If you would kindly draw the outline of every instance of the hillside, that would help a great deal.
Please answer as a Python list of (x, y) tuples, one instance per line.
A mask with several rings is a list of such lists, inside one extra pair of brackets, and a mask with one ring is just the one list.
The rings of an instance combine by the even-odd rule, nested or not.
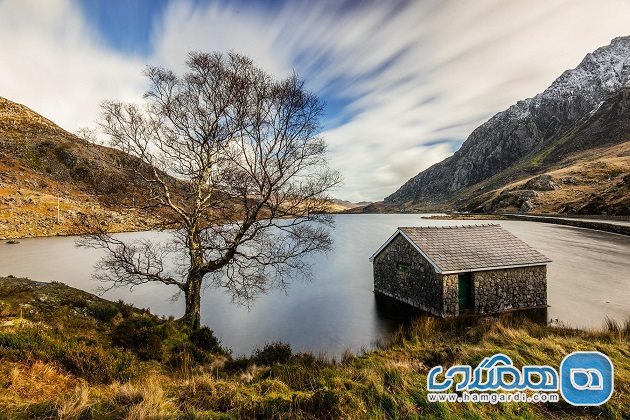
[[(108, 229), (115, 231), (146, 229), (152, 221), (133, 208), (133, 192), (123, 188), (120, 180), (128, 175), (111, 163), (128, 158), (125, 154), (112, 149), (89, 143), (62, 129), (52, 122), (24, 106), (0, 97), (0, 238), (10, 238), (78, 233), (82, 230), (77, 221), (84, 215), (97, 216), (108, 224)], [(128, 205), (113, 204), (127, 201)], [(59, 221), (57, 217), (58, 199), (59, 203)]]
[[(439, 209), (450, 208), (483, 211), (511, 210), (532, 211), (548, 211), (572, 213), (630, 214), (630, 206), (622, 204), (630, 197), (624, 178), (630, 171), (627, 143), (630, 139), (630, 62), (626, 61), (630, 53), (630, 37), (620, 37), (585, 57), (576, 68), (565, 72), (546, 90), (532, 98), (520, 101), (475, 129), (454, 155), (418, 174), (385, 200), (385, 205), (400, 209), (427, 208)], [(539, 193), (545, 189), (529, 188), (527, 193), (513, 193), (535, 175), (548, 173), (555, 179), (554, 194)], [(504, 201), (505, 194), (518, 195), (515, 199)], [(503, 193), (504, 197), (496, 203), (488, 202)], [(523, 205), (527, 198), (537, 198)]]
[[(137, 165), (137, 160), (117, 150), (91, 143), (68, 132), (25, 106), (0, 97), (0, 239), (5, 239), (85, 233), (85, 218), (106, 224), (106, 229), (111, 232), (145, 230), (160, 224), (160, 219), (142, 212), (139, 208), (147, 192), (141, 183), (120, 182), (131, 174), (122, 167)], [(368, 203), (355, 203), (331, 198), (326, 205), (326, 213), (336, 213)], [(178, 194), (185, 189), (183, 183), (167, 176), (173, 186), (173, 193)], [(226, 195), (226, 202), (231, 199)]]
[[(191, 335), (175, 321), (160, 318), (121, 302), (113, 303), (59, 283), (44, 283), (14, 278), (0, 278), (0, 417), (25, 419), (48, 418), (116, 419), (167, 418), (351, 419), (362, 418), (525, 418), (529, 419), (624, 418), (630, 405), (630, 359), (627, 354), (630, 325), (620, 326), (611, 321), (602, 331), (581, 331), (562, 327), (542, 325), (507, 315), (493, 322), (458, 319), (446, 320), (421, 317), (374, 350), (361, 355), (346, 354), (339, 360), (307, 353), (292, 354), (290, 346), (277, 343), (265, 346), (250, 357), (233, 358), (222, 350), (209, 330), (198, 336)], [(485, 357), (500, 352), (510, 356), (517, 366), (529, 364), (558, 366), (563, 357), (574, 350), (600, 350), (610, 357), (615, 367), (614, 393), (608, 402), (599, 407), (574, 407), (564, 402), (479, 404), (469, 403), (433, 403), (427, 401), (426, 377), (431, 366), (461, 363), (476, 365)]]
[(344, 213), (352, 209), (361, 207), (371, 204), (368, 202), (360, 202), (356, 203), (346, 200), (339, 199), (335, 198), (331, 198), (329, 201), (328, 207), (326, 211), (329, 213)]
[[(543, 149), (521, 160), (513, 166), (470, 188), (463, 189), (455, 195), (455, 205), (466, 210), (487, 212), (508, 211), (584, 214), (630, 215), (630, 87), (624, 87), (604, 100), (595, 111), (589, 114), (560, 136), (556, 138)], [(532, 178), (530, 174), (542, 174)]]

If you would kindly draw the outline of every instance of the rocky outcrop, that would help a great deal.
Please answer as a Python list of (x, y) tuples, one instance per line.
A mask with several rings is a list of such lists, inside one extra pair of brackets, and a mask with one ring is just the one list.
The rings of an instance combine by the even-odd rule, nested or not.
[(558, 189), (559, 187), (552, 176), (547, 174), (543, 174), (535, 177), (531, 179), (524, 184), (524, 188), (537, 191), (549, 191)]
[(502, 191), (498, 196), (483, 203), (478, 209), (473, 209), (478, 212), (491, 213), (513, 209), (517, 209), (522, 212), (528, 212), (534, 208), (533, 199), (539, 196), (539, 193), (533, 190), (519, 190), (510, 191), (506, 190)]
[[(488, 184), (474, 190), (498, 186), (486, 182), (492, 177), (522, 161), (533, 170), (545, 162), (556, 162), (569, 153), (604, 144), (610, 140), (608, 136), (584, 136), (571, 142), (565, 141), (567, 136), (574, 136), (573, 130), (580, 129), (577, 125), (597, 112), (609, 96), (623, 89), (630, 81), (630, 37), (620, 37), (613, 40), (610, 45), (600, 48), (586, 56), (576, 68), (565, 72), (546, 90), (532, 98), (521, 101), (495, 116), (472, 132), (459, 150), (452, 156), (422, 172), (407, 182), (397, 191), (385, 199), (386, 204), (399, 204), (411, 202), (442, 203), (452, 200), (465, 189), (484, 182)], [(610, 104), (611, 111), (596, 124), (589, 125), (593, 130), (601, 132), (620, 112), (624, 113), (630, 101), (623, 94), (619, 99), (624, 105), (615, 107), (615, 102)]]

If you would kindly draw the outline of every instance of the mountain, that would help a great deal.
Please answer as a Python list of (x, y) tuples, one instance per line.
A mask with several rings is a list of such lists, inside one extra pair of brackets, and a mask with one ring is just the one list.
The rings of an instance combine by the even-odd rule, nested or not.
[(372, 202), (367, 202), (365, 201), (356, 203), (346, 200), (339, 199), (333, 198), (329, 200), (330, 202), (328, 212), (334, 213), (345, 212), (352, 209), (369, 205)]
[[(621, 176), (630, 171), (626, 154), (630, 146), (607, 150), (630, 140), (628, 128), (630, 68), (630, 36), (613, 39), (610, 45), (602, 47), (587, 55), (575, 69), (566, 71), (543, 92), (529, 99), (520, 101), (506, 110), (497, 114), (473, 131), (455, 154), (423, 171), (408, 181), (397, 191), (385, 199), (385, 204), (397, 208), (411, 208), (419, 206), (429, 208), (456, 208), (493, 211), (498, 209), (484, 202), (496, 195), (509, 193), (533, 176), (585, 163), (584, 159), (613, 159), (614, 163), (603, 161), (599, 163), (613, 166), (606, 176), (606, 182), (624, 186)], [(527, 205), (519, 204), (520, 199), (500, 208), (521, 208), (525, 211), (532, 210), (533, 200)], [(548, 205), (550, 211), (574, 212), (581, 209), (579, 200), (572, 206), (552, 209)], [(530, 195), (546, 205), (538, 190), (528, 189)], [(577, 184), (556, 182), (553, 191), (564, 189), (564, 185), (573, 186)], [(630, 214), (629, 207), (613, 209), (614, 214)], [(606, 206), (601, 204), (590, 208), (594, 212), (607, 212)], [(567, 196), (565, 202), (575, 201), (578, 197)], [(602, 187), (590, 193), (595, 195)]]
[[(80, 233), (78, 219), (85, 215), (97, 216), (111, 224), (109, 228), (114, 231), (146, 229), (151, 220), (133, 208), (133, 192), (124, 188), (121, 181), (127, 174), (111, 163), (131, 158), (119, 151), (90, 143), (64, 130), (49, 120), (25, 106), (0, 97), (0, 238)], [(122, 198), (128, 198), (129, 206), (113, 205)]]

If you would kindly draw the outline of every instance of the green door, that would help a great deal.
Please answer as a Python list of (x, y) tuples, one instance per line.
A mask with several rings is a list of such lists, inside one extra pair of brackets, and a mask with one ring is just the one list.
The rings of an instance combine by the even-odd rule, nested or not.
[(472, 309), (472, 278), (471, 273), (463, 273), (458, 275), (458, 290), (459, 308), (460, 312), (466, 311)]

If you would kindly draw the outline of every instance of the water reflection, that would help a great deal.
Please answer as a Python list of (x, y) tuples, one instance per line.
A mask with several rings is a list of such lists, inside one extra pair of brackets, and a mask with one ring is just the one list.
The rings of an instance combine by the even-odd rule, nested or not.
[[(426, 312), (405, 303), (401, 303), (395, 299), (379, 293), (374, 293), (375, 304), (375, 308), (378, 318), (390, 320), (394, 330), (403, 325), (408, 325), (415, 319), (419, 317), (432, 317), (432, 315)], [(542, 308), (515, 310), (499, 314), (477, 315), (473, 314), (465, 315), (458, 317), (465, 326), (472, 326), (485, 319), (490, 320), (499, 319), (507, 321), (516, 320), (527, 320), (539, 324), (546, 325), (550, 320), (548, 314), (548, 308)]]
[(402, 323), (407, 323), (414, 318), (420, 316), (430, 316), (429, 314), (419, 309), (385, 295), (378, 293), (374, 293), (375, 310), (377, 315), (381, 319), (394, 321), (398, 326)]

